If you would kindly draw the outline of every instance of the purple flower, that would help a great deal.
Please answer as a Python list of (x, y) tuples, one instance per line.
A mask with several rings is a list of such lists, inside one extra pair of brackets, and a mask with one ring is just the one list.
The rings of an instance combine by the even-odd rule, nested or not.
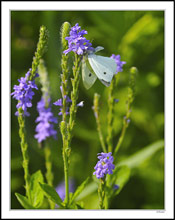
[(119, 99), (114, 99), (114, 102), (117, 103), (119, 102)]
[[(60, 107), (60, 112), (58, 114), (59, 116), (62, 115), (63, 101), (63, 99), (61, 98), (59, 99), (55, 102), (53, 104)], [(64, 98), (66, 101), (67, 106), (66, 109), (66, 115), (70, 114), (69, 113), (69, 103), (72, 103), (72, 100), (68, 97), (70, 96), (65, 95)], [(81, 101), (81, 102), (77, 104), (77, 106), (82, 107), (84, 106), (83, 102), (85, 101)], [(62, 93), (62, 86), (60, 86), (60, 89)]]
[(128, 125), (131, 121), (130, 119), (125, 116), (123, 117), (126, 121)]
[(76, 25), (72, 27), (69, 33), (70, 36), (65, 38), (67, 41), (68, 39), (68, 44), (69, 48), (63, 52), (63, 53), (67, 54), (72, 51), (78, 54), (78, 55), (82, 55), (86, 53), (88, 51), (93, 51), (94, 49), (95, 48), (91, 47), (92, 45), (89, 40), (88, 40), (83, 36), (88, 32), (84, 30), (81, 30), (81, 28), (78, 23)]
[(117, 65), (116, 74), (119, 72), (122, 72), (124, 70), (122, 68), (125, 63), (126, 65), (126, 62), (124, 61), (120, 61), (121, 58), (120, 55), (118, 55), (112, 54), (111, 58), (114, 59)]
[(62, 107), (62, 99), (58, 99), (57, 101), (52, 104)]
[[(31, 103), (34, 94), (36, 94), (31, 90), (34, 89), (38, 89), (35, 83), (35, 80), (31, 81), (28, 80), (28, 78), (30, 75), (31, 68), (30, 70), (26, 73), (25, 77), (20, 77), (22, 78), (18, 79), (19, 85), (14, 85), (13, 90), (14, 88), (14, 92), (11, 93), (14, 99), (18, 100), (18, 104), (16, 105), (17, 109), (22, 108), (23, 111), (25, 116), (29, 116), (30, 115), (27, 111), (28, 106), (29, 107), (32, 107), (32, 101)], [(17, 116), (19, 115), (18, 111), (14, 114)], [(34, 78), (38, 77), (38, 74), (36, 74)]]
[[(53, 136), (55, 139), (57, 133), (54, 129), (54, 122), (56, 125), (57, 121), (57, 118), (54, 117), (52, 112), (51, 111), (51, 107), (46, 108), (44, 98), (41, 98), (37, 105), (37, 109), (39, 113), (39, 115), (36, 120), (35, 122), (39, 122), (38, 126), (37, 124), (35, 131), (38, 133), (33, 137), (37, 138), (39, 143), (46, 139), (47, 138), (51, 136)], [(47, 101), (50, 102), (50, 100)]]
[[(56, 187), (56, 191), (62, 200), (63, 201), (65, 197), (65, 182), (63, 181)], [(73, 179), (69, 179), (69, 192), (72, 192), (73, 193), (75, 189), (75, 181)]]
[(103, 177), (107, 174), (111, 174), (114, 172), (111, 170), (114, 170), (115, 166), (113, 163), (113, 157), (111, 152), (107, 153), (102, 153), (104, 152), (97, 154), (98, 156), (99, 154), (98, 158), (99, 160), (94, 168), (96, 170), (93, 174), (94, 176), (95, 174), (98, 179), (101, 178), (105, 178)]
[(129, 124), (131, 120), (129, 119), (127, 119), (127, 123)]
[(114, 184), (113, 188), (114, 190), (118, 190), (119, 189), (119, 185), (115, 184)]
[[(60, 107), (60, 113), (59, 111), (58, 115), (62, 115), (62, 113), (63, 101), (61, 97), (60, 99), (59, 99), (55, 102), (53, 104)], [(63, 97), (67, 100), (66, 101), (67, 104), (72, 102), (72, 100), (67, 96)], [(66, 110), (66, 115), (69, 114), (69, 107), (67, 107)]]

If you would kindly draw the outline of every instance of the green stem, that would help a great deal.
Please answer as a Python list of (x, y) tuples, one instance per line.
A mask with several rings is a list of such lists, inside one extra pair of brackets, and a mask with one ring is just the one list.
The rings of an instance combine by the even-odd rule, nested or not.
[[(63, 102), (62, 113), (61, 132), (63, 141), (63, 147), (62, 152), (64, 165), (64, 169), (65, 187), (65, 202), (66, 208), (68, 208), (69, 198), (69, 163), (70, 151), (68, 143), (68, 126), (66, 120), (66, 108), (67, 108), (66, 104), (66, 100), (68, 93), (68, 75), (69, 71), (68, 66), (68, 55), (65, 55), (63, 52), (62, 57), (61, 64), (62, 72), (61, 76), (62, 82), (61, 87), (62, 85), (62, 98)], [(62, 49), (65, 50), (68, 48), (68, 43), (65, 37), (67, 37), (71, 26), (70, 25), (68, 22), (64, 22), (61, 29), (61, 35)]]
[(75, 60), (73, 70), (73, 79), (71, 79), (72, 84), (72, 88), (71, 97), (72, 103), (70, 109), (70, 114), (68, 126), (68, 146), (70, 146), (70, 144), (72, 136), (72, 131), (75, 123), (75, 119), (77, 110), (78, 91), (80, 79), (80, 67), (81, 57), (76, 54), (75, 55)]
[(48, 31), (45, 26), (41, 26), (40, 28), (40, 32), (39, 39), (37, 46), (37, 51), (36, 49), (35, 56), (33, 58), (32, 66), (32, 70), (30, 76), (29, 75), (29, 80), (32, 80), (35, 75), (37, 68), (39, 64), (40, 60), (44, 54), (47, 48), (48, 40)]
[(128, 121), (130, 116), (131, 111), (130, 108), (131, 103), (129, 102), (127, 106), (127, 110), (126, 115), (123, 120), (123, 126), (120, 137), (119, 138), (118, 142), (115, 148), (114, 155), (115, 157), (123, 141), (126, 131), (127, 128), (129, 123)]
[(68, 56), (67, 56), (63, 54), (62, 57), (61, 65), (62, 69), (62, 76), (61, 74), (62, 82), (62, 97), (63, 101), (62, 114), (62, 120), (65, 121), (66, 121), (66, 98), (68, 94), (68, 71), (69, 71), (67, 67), (68, 65), (67, 66), (68, 62)]
[[(69, 56), (62, 53), (61, 65), (62, 71), (61, 77), (62, 83), (62, 97), (63, 101), (62, 114), (62, 120), (65, 121), (66, 121), (66, 98), (68, 94), (68, 74), (69, 76), (68, 60)], [(67, 49), (68, 49), (68, 41), (64, 38), (67, 37), (70, 29), (70, 24), (68, 22), (64, 22), (61, 28), (61, 35), (62, 49), (63, 51)]]
[(67, 141), (67, 123), (65, 121), (61, 121), (60, 125), (61, 135), (62, 133), (63, 146), (62, 153), (64, 165), (64, 170), (65, 186), (65, 204), (66, 208), (68, 207), (69, 199), (69, 177), (68, 173), (69, 163), (68, 164), (69, 160), (70, 152), (68, 148)]
[(24, 176), (25, 183), (26, 195), (30, 201), (30, 190), (29, 185), (30, 177), (28, 165), (29, 163), (28, 151), (28, 147), (26, 139), (25, 124), (25, 120), (22, 114), (22, 109), (20, 109), (18, 110), (19, 114), (18, 118), (19, 128), (19, 134), (21, 141), (21, 149), (23, 158), (23, 162)]
[[(71, 149), (70, 145), (71, 143), (73, 127), (74, 127), (76, 114), (77, 110), (78, 90), (80, 79), (80, 63), (81, 59), (76, 53), (75, 56), (75, 60), (73, 69), (73, 73), (72, 86), (71, 98), (72, 102), (70, 109), (70, 115), (68, 123), (65, 121), (67, 117), (63, 116), (63, 120), (60, 125), (63, 142), (63, 150), (62, 152), (64, 164), (65, 187), (65, 199), (66, 207), (68, 207), (69, 199), (69, 162), (71, 161), (69, 161)], [(63, 115), (67, 115), (65, 114), (65, 109), (61, 110), (63, 111)], [(68, 92), (67, 91), (67, 87), (65, 86), (65, 92)], [(64, 93), (64, 89), (62, 95), (66, 94), (68, 93)], [(63, 106), (64, 104), (64, 98), (63, 100)], [(63, 85), (65, 85), (65, 84), (63, 81)], [(65, 102), (65, 106), (66, 108), (66, 104)]]
[(112, 81), (108, 91), (108, 106), (107, 123), (107, 139), (106, 139), (108, 147), (108, 152), (112, 152), (113, 150), (113, 138), (114, 128), (113, 124), (114, 116), (114, 92), (118, 83), (120, 75), (119, 73), (115, 75)]
[(67, 141), (67, 123), (65, 121), (61, 121), (60, 126), (61, 133), (63, 142), (63, 146), (62, 153), (64, 165), (64, 170), (65, 186), (65, 203), (66, 207), (68, 207), (69, 199), (69, 174), (68, 176), (69, 161), (70, 151), (67, 144), (68, 144)]
[(105, 179), (100, 179), (99, 188), (98, 188), (99, 202), (99, 208), (101, 209), (105, 209), (105, 203), (104, 205), (105, 201)]
[(106, 139), (108, 147), (108, 152), (112, 152), (113, 148), (112, 140), (113, 136), (113, 128), (114, 130), (113, 126), (114, 112), (114, 98), (113, 96), (115, 84), (115, 80), (113, 79), (109, 88), (108, 97), (108, 106), (107, 123), (107, 141)]
[(123, 141), (126, 131), (128, 124), (125, 119), (124, 120), (123, 124), (124, 124), (122, 129), (121, 134), (120, 136), (117, 144), (114, 152), (114, 155), (116, 155)]
[(123, 141), (129, 122), (128, 120), (130, 120), (129, 117), (130, 119), (131, 110), (131, 106), (134, 100), (135, 96), (135, 84), (136, 76), (138, 71), (136, 67), (132, 67), (131, 69), (130, 67), (130, 75), (128, 91), (127, 105), (126, 115), (123, 120), (123, 126), (120, 137), (119, 138), (118, 142), (115, 148), (114, 154), (114, 158), (116, 158), (116, 155)]
[(79, 57), (76, 53), (75, 56), (75, 60), (73, 69), (73, 73), (72, 86), (71, 98), (72, 102), (70, 109), (70, 114), (69, 121), (67, 127), (67, 135), (65, 151), (65, 167), (64, 171), (65, 173), (65, 181), (66, 197), (66, 201), (68, 204), (69, 200), (69, 180), (68, 175), (69, 161), (71, 149), (70, 145), (73, 134), (72, 133), (75, 122), (76, 115), (77, 109), (78, 91), (80, 79), (80, 65), (81, 57)]
[[(45, 159), (46, 173), (47, 174), (45, 174), (48, 185), (53, 186), (53, 178), (52, 167), (51, 152), (50, 148), (47, 144), (44, 148)], [(54, 209), (55, 205), (55, 203), (54, 203), (50, 200), (49, 199), (50, 208), (53, 209)]]
[(65, 184), (65, 200), (66, 206), (68, 209), (69, 197), (69, 167), (68, 158), (65, 150), (63, 150), (64, 165), (64, 170)]
[[(61, 64), (62, 72), (61, 76), (62, 84), (61, 82), (62, 90), (62, 98), (63, 102), (62, 111), (62, 122), (60, 123), (61, 135), (62, 133), (63, 146), (62, 153), (64, 165), (64, 169), (65, 187), (65, 204), (66, 208), (68, 208), (69, 200), (69, 163), (70, 151), (68, 143), (68, 125), (66, 121), (67, 117), (66, 116), (66, 107), (67, 109), (66, 103), (67, 105), (66, 100), (68, 93), (68, 75), (69, 71), (68, 66), (68, 55), (65, 55), (63, 52), (62, 57)], [(68, 22), (64, 22), (61, 29), (61, 35), (62, 49), (65, 50), (68, 48), (68, 43), (65, 37), (67, 37), (70, 29), (70, 25)]]
[(99, 107), (99, 103), (100, 95), (96, 93), (94, 95), (94, 104), (93, 109), (96, 121), (97, 127), (97, 129), (101, 145), (104, 152), (106, 153), (107, 151), (106, 147), (102, 133), (100, 119)]

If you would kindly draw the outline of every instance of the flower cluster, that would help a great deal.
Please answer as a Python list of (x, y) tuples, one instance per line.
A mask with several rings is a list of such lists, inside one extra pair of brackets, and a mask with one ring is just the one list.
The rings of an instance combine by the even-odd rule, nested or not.
[(114, 172), (112, 171), (115, 167), (115, 165), (113, 163), (113, 157), (111, 152), (107, 153), (102, 153), (104, 152), (97, 154), (98, 156), (99, 154), (98, 158), (99, 160), (94, 168), (96, 170), (93, 174), (94, 176), (95, 174), (98, 179), (101, 178), (105, 178), (103, 177), (107, 174), (111, 174)]
[(72, 51), (78, 54), (78, 55), (82, 55), (86, 53), (87, 51), (94, 50), (94, 48), (90, 46), (92, 46), (92, 45), (89, 40), (88, 40), (83, 36), (88, 32), (84, 30), (81, 30), (81, 28), (78, 23), (76, 25), (72, 27), (69, 34), (70, 36), (65, 38), (67, 41), (68, 39), (68, 44), (69, 48), (63, 52), (66, 54), (67, 54)]
[[(46, 139), (48, 137), (53, 136), (55, 139), (57, 133), (54, 129), (54, 127), (53, 123), (57, 124), (57, 118), (54, 117), (52, 112), (51, 111), (51, 107), (46, 108), (44, 98), (43, 98), (38, 102), (37, 107), (37, 109), (39, 113), (39, 115), (36, 120), (35, 123), (39, 122), (38, 126), (37, 124), (35, 131), (38, 133), (35, 136), (36, 140), (37, 138), (39, 143)], [(47, 101), (50, 102), (50, 100)]]
[(111, 58), (114, 59), (117, 65), (116, 75), (118, 72), (122, 72), (124, 70), (122, 68), (125, 63), (126, 65), (126, 62), (124, 61), (120, 61), (121, 58), (120, 55), (118, 55), (112, 54)]
[[(65, 197), (65, 181), (63, 181), (56, 187), (56, 191), (62, 200), (63, 201)], [(73, 179), (69, 179), (69, 192), (72, 192), (72, 194), (75, 190), (75, 181)]]
[[(30, 115), (27, 111), (28, 106), (29, 107), (32, 107), (32, 101), (31, 103), (34, 94), (36, 94), (31, 90), (34, 89), (38, 89), (35, 83), (35, 80), (31, 81), (27, 79), (29, 78), (31, 69), (28, 69), (30, 70), (26, 73), (25, 77), (20, 77), (22, 78), (18, 79), (19, 83), (19, 85), (14, 85), (13, 90), (14, 88), (14, 92), (11, 93), (14, 99), (18, 100), (18, 104), (16, 105), (17, 109), (22, 108), (23, 111), (25, 116), (29, 116)], [(14, 114), (17, 116), (19, 115), (18, 111)], [(38, 77), (38, 74), (36, 74), (35, 77)]]

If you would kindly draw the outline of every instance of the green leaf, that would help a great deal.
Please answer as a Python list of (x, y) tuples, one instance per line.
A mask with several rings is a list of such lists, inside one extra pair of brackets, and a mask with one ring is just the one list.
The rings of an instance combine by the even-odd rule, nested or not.
[(116, 167), (116, 168), (113, 174), (113, 178), (112, 180), (113, 184), (117, 184), (119, 187), (120, 188), (116, 190), (116, 191), (111, 188), (113, 190), (111, 191), (112, 195), (118, 195), (124, 186), (128, 181), (130, 176), (130, 168), (126, 166), (119, 166), (121, 167)]
[(77, 203), (73, 203), (69, 205), (69, 209), (84, 209), (84, 205), (83, 202), (79, 202)]
[(38, 171), (31, 176), (30, 181), (30, 197), (32, 205), (36, 208), (39, 208), (42, 204), (44, 199), (44, 195), (43, 191), (39, 185), (39, 183), (43, 183), (44, 181), (43, 175), (42, 174), (40, 170)]
[(98, 184), (96, 182), (92, 182), (88, 184), (84, 189), (77, 197), (75, 201), (78, 201), (82, 199), (96, 191), (97, 191), (98, 187)]
[(84, 209), (84, 203), (83, 202), (80, 202), (76, 203), (77, 210), (78, 209)]
[(118, 163), (118, 166), (125, 165), (126, 165), (131, 168), (133, 168), (137, 167), (143, 162), (148, 159), (155, 153), (159, 150), (164, 147), (164, 141), (162, 140), (159, 141), (154, 143), (142, 149), (129, 157), (125, 160), (122, 161)]
[(21, 205), (26, 209), (35, 209), (30, 203), (27, 198), (27, 197), (20, 195), (22, 194), (16, 193), (15, 194), (16, 196)]
[(41, 184), (40, 182), (40, 186), (44, 192), (44, 193), (48, 199), (52, 200), (53, 202), (62, 207), (63, 207), (61, 198), (60, 198), (58, 194), (53, 187), (49, 186), (50, 185), (43, 183), (45, 184)]
[(83, 190), (87, 184), (89, 180), (89, 176), (77, 189), (73, 195), (71, 201), (71, 203), (74, 199), (75, 201), (75, 199)]

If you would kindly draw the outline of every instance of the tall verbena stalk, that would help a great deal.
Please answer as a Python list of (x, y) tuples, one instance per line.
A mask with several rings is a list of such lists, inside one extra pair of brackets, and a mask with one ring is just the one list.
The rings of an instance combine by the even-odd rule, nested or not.
[[(40, 59), (38, 68), (38, 72), (40, 77), (40, 82), (42, 86), (41, 89), (42, 93), (42, 97), (44, 100), (46, 110), (49, 106), (50, 98), (50, 86), (48, 77), (48, 73), (46, 68), (45, 65), (44, 60)], [(54, 176), (52, 170), (52, 162), (51, 151), (51, 147), (49, 143), (49, 140), (46, 139), (42, 144), (44, 149), (45, 163), (46, 171), (45, 175), (48, 185), (53, 186), (53, 182)], [(51, 200), (49, 200), (50, 208), (53, 209), (54, 209), (55, 205)]]
[[(25, 183), (26, 195), (30, 202), (30, 183), (29, 185), (30, 178), (29, 169), (28, 165), (29, 165), (28, 146), (26, 138), (25, 123), (24, 110), (23, 112), (22, 108), (19, 108), (18, 111), (18, 116), (19, 130), (19, 134), (21, 141), (20, 146), (21, 144), (21, 148), (23, 159), (24, 177)], [(40, 29), (39, 40), (37, 45), (37, 49), (34, 56), (32, 64), (32, 68), (30, 72), (31, 73), (28, 78), (28, 80), (32, 80), (35, 76), (37, 68), (39, 64), (39, 62), (45, 51), (46, 51), (48, 39), (48, 32), (45, 26), (41, 26)]]
[[(66, 55), (62, 54), (62, 59), (61, 63), (62, 71), (61, 77), (62, 95), (63, 104), (62, 111), (62, 120), (60, 124), (60, 128), (62, 136), (63, 144), (63, 148), (62, 152), (64, 164), (65, 189), (65, 201), (66, 207), (68, 207), (69, 201), (69, 166), (70, 160), (71, 146), (71, 141), (73, 134), (73, 129), (75, 122), (75, 120), (77, 109), (78, 89), (80, 80), (80, 63), (81, 59), (76, 53), (75, 55), (75, 59), (73, 69), (73, 77), (71, 80), (72, 86), (71, 97), (72, 103), (70, 107), (70, 112), (68, 120), (67, 121), (66, 112), (66, 100), (68, 93), (68, 82), (69, 78), (68, 59), (68, 55)], [(68, 34), (70, 29), (70, 25), (68, 22), (64, 22), (61, 31), (62, 50), (66, 50), (68, 48), (68, 44), (66, 39), (64, 38), (69, 35)]]
[(126, 130), (128, 126), (130, 121), (131, 107), (135, 97), (135, 83), (137, 72), (138, 72), (136, 67), (132, 67), (131, 69), (130, 67), (130, 77), (129, 81), (128, 94), (126, 104), (126, 114), (123, 119), (123, 125), (121, 133), (118, 141), (115, 148), (114, 153), (115, 159), (117, 154), (117, 153), (123, 141), (126, 131)]
[[(69, 201), (69, 187), (68, 168), (68, 160), (69, 156), (67, 153), (67, 131), (66, 112), (66, 97), (68, 94), (68, 75), (69, 71), (68, 66), (68, 58), (70, 58), (63, 53), (62, 54), (61, 66), (62, 70), (61, 79), (62, 80), (61, 84), (62, 88), (62, 98), (63, 102), (62, 113), (62, 120), (60, 126), (60, 132), (61, 130), (63, 144), (62, 153), (64, 164), (64, 169), (65, 187), (65, 199), (66, 207)], [(68, 22), (64, 22), (61, 29), (61, 34), (62, 50), (66, 50), (68, 47), (67, 40), (66, 42), (65, 38), (68, 34), (69, 33), (70, 25)]]
[(115, 97), (114, 96), (114, 92), (116, 89), (120, 76), (119, 72), (118, 74), (114, 75), (114, 77), (109, 88), (108, 93), (108, 105), (107, 122), (107, 136), (106, 140), (108, 147), (108, 152), (112, 152), (113, 150), (113, 136), (114, 128), (113, 124), (114, 116), (114, 108), (115, 100), (114, 102)]
[[(130, 121), (131, 107), (134, 100), (135, 94), (135, 79), (137, 71), (138, 70), (134, 67), (133, 66), (130, 70), (130, 76), (128, 90), (128, 94), (126, 104), (126, 114), (123, 119), (123, 125), (121, 133), (115, 148), (114, 147), (113, 141), (114, 133), (114, 126), (113, 122), (114, 118), (114, 107), (115, 101), (114, 93), (116, 90), (117, 85), (119, 81), (120, 76), (119, 73), (115, 75), (112, 81), (108, 91), (108, 109), (107, 120), (108, 118), (107, 125), (107, 136), (106, 141), (108, 148), (108, 152), (114, 152), (114, 161), (116, 164), (116, 159), (117, 153), (121, 145), (125, 135), (127, 127), (128, 127)], [(100, 179), (99, 187), (98, 189), (99, 199), (100, 209), (108, 209), (109, 205), (110, 197), (107, 190), (106, 189), (111, 187), (110, 179), (109, 176), (105, 176), (105, 177)], [(103, 151), (106, 152), (106, 146), (101, 129), (100, 116), (100, 103), (99, 105), (100, 95), (98, 94), (94, 94), (94, 104), (93, 108), (95, 117), (96, 119), (97, 129), (99, 136), (99, 138)]]
[(102, 132), (101, 127), (100, 116), (99, 103), (100, 95), (96, 93), (94, 95), (94, 102), (93, 109), (96, 121), (98, 134), (99, 135), (99, 139), (103, 150), (105, 152), (107, 152), (105, 143)]
[(29, 165), (28, 147), (28, 146), (26, 138), (25, 121), (23, 114), (23, 111), (21, 107), (18, 111), (19, 113), (18, 119), (19, 127), (19, 135), (21, 140), (20, 144), (22, 153), (23, 160), (22, 164), (24, 171), (25, 188), (26, 192), (26, 195), (28, 198), (30, 202), (30, 192), (29, 185), (30, 177), (28, 165)]

